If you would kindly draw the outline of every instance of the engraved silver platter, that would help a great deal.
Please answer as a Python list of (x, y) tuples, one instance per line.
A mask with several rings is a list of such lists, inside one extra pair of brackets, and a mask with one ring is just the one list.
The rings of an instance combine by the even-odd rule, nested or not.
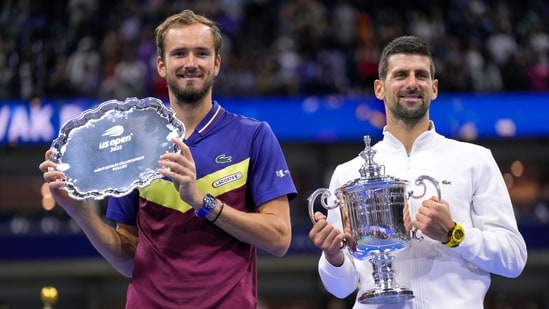
[(61, 128), (58, 136), (51, 144), (53, 153), (50, 159), (58, 164), (57, 169), (65, 172), (66, 190), (74, 199), (84, 199), (88, 198), (101, 199), (107, 196), (122, 196), (130, 193), (133, 189), (149, 185), (151, 181), (163, 177), (158, 172), (160, 154), (179, 151), (172, 141), (172, 137), (183, 138), (185, 134), (185, 126), (175, 116), (175, 112), (157, 98), (149, 97), (144, 99), (128, 98), (124, 101), (114, 100), (105, 101), (96, 108), (82, 112), (79, 116), (68, 121)]

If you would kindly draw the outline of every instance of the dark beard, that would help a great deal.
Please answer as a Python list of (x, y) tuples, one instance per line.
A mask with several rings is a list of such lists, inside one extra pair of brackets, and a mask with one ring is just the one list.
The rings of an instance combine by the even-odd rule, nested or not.
[(403, 105), (399, 104), (397, 104), (395, 108), (392, 109), (392, 112), (396, 117), (398, 119), (409, 125), (412, 125), (417, 123), (424, 117), (428, 110), (427, 104), (423, 103), (420, 108), (414, 111), (410, 111), (406, 109)]
[(175, 97), (177, 101), (176, 103), (180, 105), (184, 104), (188, 105), (192, 105), (196, 106), (201, 101), (211, 88), (213, 82), (206, 83), (202, 88), (196, 90), (192, 89), (188, 90), (178, 87), (176, 83), (173, 83), (168, 80), (168, 87), (169, 89)]

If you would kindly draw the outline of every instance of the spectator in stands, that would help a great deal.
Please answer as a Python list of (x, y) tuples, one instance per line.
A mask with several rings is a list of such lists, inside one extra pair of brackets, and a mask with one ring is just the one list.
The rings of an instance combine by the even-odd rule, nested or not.
[[(472, 92), (530, 90), (531, 85), (527, 81), (526, 66), (533, 60), (526, 57), (538, 55), (522, 52), (531, 48), (547, 57), (547, 16), (549, 9), (543, 0), (529, 0), (518, 2), (499, 1), (492, 5), (487, 0), (408, 3), (383, 2), (375, 5), (369, 2), (343, 0), (333, 1), (303, 0), (295, 1), (229, 1), (219, 0), (178, 2), (174, 1), (147, 1), (138, 5), (130, 1), (82, 0), (61, 0), (46, 4), (39, 2), (4, 1), (0, 10), (0, 28), (7, 44), (0, 47), (0, 59), (3, 53), (10, 72), (10, 88), (3, 94), (28, 99), (31, 93), (45, 93), (49, 97), (66, 96), (66, 88), (51, 86), (52, 82), (46, 81), (56, 69), (71, 53), (78, 40), (91, 36), (98, 43), (97, 51), (101, 51), (100, 80), (108, 90), (113, 67), (122, 60), (122, 48), (128, 44), (136, 44), (140, 34), (163, 13), (185, 6), (200, 11), (221, 24), (226, 43), (224, 72), (218, 77), (221, 85), (217, 92), (222, 96), (249, 95), (319, 95), (319, 89), (326, 90), (327, 83), (333, 86), (329, 92), (344, 92), (352, 94), (368, 94), (372, 90), (363, 88), (362, 80), (371, 78), (363, 66), (357, 71), (358, 63), (371, 55), (364, 48), (380, 46), (396, 35), (410, 33), (427, 40), (432, 48), (444, 90)], [(481, 42), (480, 50), (486, 57), (485, 70), (489, 71), (490, 85), (478, 87), (471, 79), (477, 78), (479, 71), (471, 72), (461, 59), (443, 58), (448, 46), (459, 48), (454, 52), (464, 54), (472, 38)], [(281, 39), (293, 41), (299, 73), (286, 81), (268, 78), (269, 74), (277, 74), (279, 53), (284, 52), (273, 45)], [(347, 68), (336, 73), (346, 76), (325, 80), (330, 76), (323, 63), (327, 49), (332, 59), (345, 58)], [(147, 79), (145, 89), (148, 95), (154, 94), (156, 79)], [(234, 76), (241, 76), (244, 82), (232, 87)], [(549, 86), (543, 83), (532, 85), (536, 89), (547, 90)], [(502, 89), (493, 83), (500, 74)], [(89, 95), (90, 91), (78, 95)]]
[(96, 49), (95, 40), (91, 37), (83, 37), (78, 43), (76, 51), (69, 56), (66, 66), (66, 73), (69, 84), (76, 96), (83, 96), (88, 97), (96, 95), (100, 82), (100, 56)]

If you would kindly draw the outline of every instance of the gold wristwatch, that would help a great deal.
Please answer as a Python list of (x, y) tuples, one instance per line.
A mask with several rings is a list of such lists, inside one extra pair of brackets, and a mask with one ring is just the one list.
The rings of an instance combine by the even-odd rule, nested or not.
[(454, 226), (448, 233), (448, 241), (444, 243), (442, 243), (446, 246), (451, 248), (456, 247), (462, 242), (465, 236), (464, 228), (458, 223), (454, 221)]

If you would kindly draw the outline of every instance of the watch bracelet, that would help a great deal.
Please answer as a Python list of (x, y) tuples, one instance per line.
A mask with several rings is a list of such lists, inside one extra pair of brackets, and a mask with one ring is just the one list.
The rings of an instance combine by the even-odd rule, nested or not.
[(462, 241), (455, 241), (453, 238), (453, 234), (456, 228), (463, 229), (463, 228), (459, 223), (455, 222), (454, 221), (454, 225), (450, 231), (448, 232), (449, 240), (442, 244), (449, 248), (454, 248), (458, 246)]
[(214, 210), (217, 206), (217, 201), (215, 197), (214, 198), (210, 193), (206, 194), (203, 200), (203, 207), (198, 210), (195, 210), (195, 214), (198, 218), (202, 218), (201, 219), (205, 217)]

